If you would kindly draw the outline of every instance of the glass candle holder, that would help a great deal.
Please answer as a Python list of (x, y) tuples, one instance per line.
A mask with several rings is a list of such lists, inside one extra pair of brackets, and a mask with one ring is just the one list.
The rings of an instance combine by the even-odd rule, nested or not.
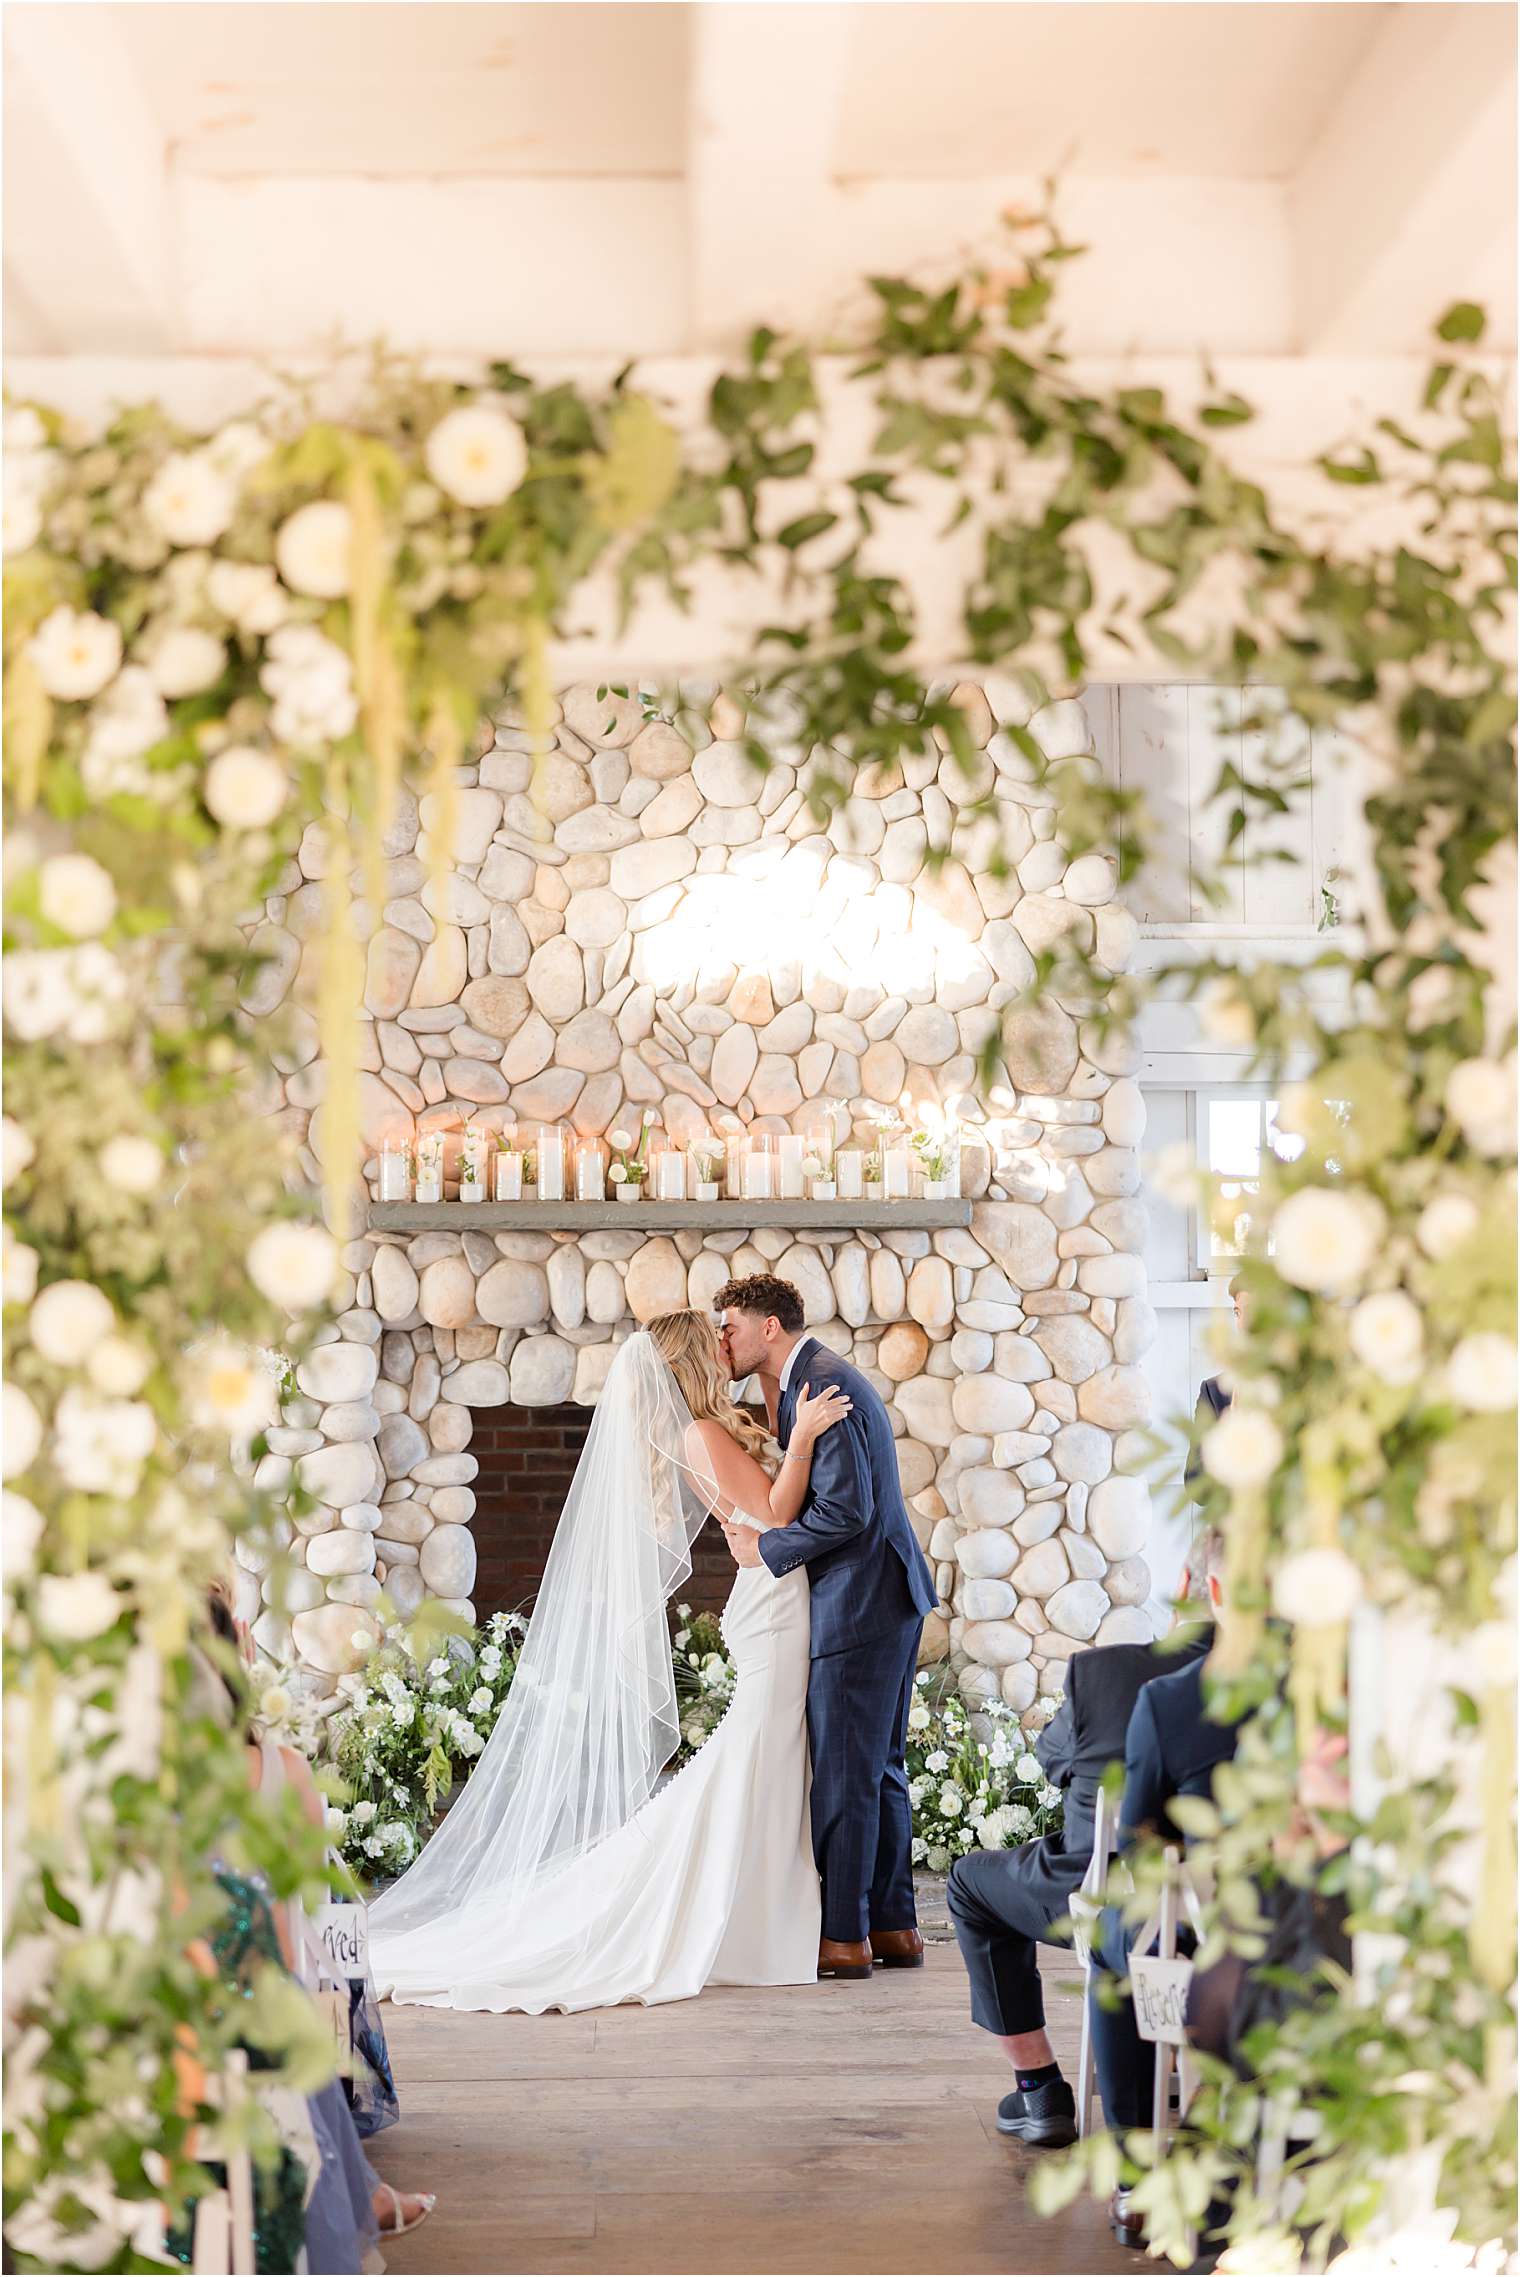
[(382, 1143), (379, 1165), (379, 1200), (383, 1202), (405, 1202), (410, 1198), (411, 1186), (409, 1149), (406, 1142), (399, 1138), (385, 1138)]
[(769, 1134), (752, 1134), (748, 1141), (742, 1167), (743, 1195), (746, 1200), (769, 1200), (774, 1197), (776, 1158)]
[(494, 1160), (494, 1198), (498, 1201), (520, 1201), (523, 1196), (524, 1156), (513, 1135), (510, 1144), (497, 1147)]
[(780, 1135), (777, 1153), (777, 1192), (780, 1199), (801, 1199), (805, 1193), (806, 1163), (808, 1152), (807, 1139), (801, 1134), (785, 1133)]
[(905, 1139), (898, 1139), (883, 1148), (883, 1181), (886, 1199), (890, 1201), (909, 1199), (911, 1192), (913, 1154)]
[(606, 1197), (606, 1152), (600, 1140), (593, 1138), (577, 1142), (574, 1157), (575, 1199), (581, 1202), (603, 1201)]
[(732, 1199), (742, 1198), (745, 1192), (745, 1165), (749, 1151), (749, 1141), (746, 1133), (729, 1134), (724, 1143), (725, 1162), (723, 1175), (726, 1193)]
[(483, 1203), (488, 1197), (488, 1152), (487, 1133), (470, 1125), (463, 1134), (460, 1162), (460, 1201), (468, 1203)]
[(416, 1200), (420, 1203), (441, 1203), (444, 1197), (445, 1140), (442, 1131), (430, 1131), (419, 1136), (416, 1151)]
[(844, 1146), (837, 1153), (835, 1159), (835, 1176), (840, 1198), (859, 1199), (863, 1197), (865, 1156), (861, 1149)]
[(687, 1197), (687, 1157), (685, 1151), (661, 1134), (652, 1140), (650, 1156), (652, 1198), (658, 1201), (684, 1201)]
[(564, 1133), (558, 1126), (540, 1126), (537, 1135), (537, 1198), (542, 1202), (563, 1202), (566, 1197), (566, 1167)]

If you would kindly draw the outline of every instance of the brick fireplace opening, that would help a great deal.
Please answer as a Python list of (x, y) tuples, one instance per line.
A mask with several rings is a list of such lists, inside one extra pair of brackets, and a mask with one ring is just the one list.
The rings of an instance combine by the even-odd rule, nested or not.
[[(478, 1560), (473, 1599), (480, 1623), (499, 1610), (528, 1609), (535, 1599), (558, 1519), (592, 1421), (593, 1410), (580, 1404), (527, 1407), (505, 1405), (473, 1410), (474, 1430), (469, 1449), (479, 1462), (473, 1531)], [(720, 1531), (709, 1523), (693, 1546), (693, 1571), (680, 1599), (699, 1611), (720, 1612), (732, 1585), (735, 1570)]]

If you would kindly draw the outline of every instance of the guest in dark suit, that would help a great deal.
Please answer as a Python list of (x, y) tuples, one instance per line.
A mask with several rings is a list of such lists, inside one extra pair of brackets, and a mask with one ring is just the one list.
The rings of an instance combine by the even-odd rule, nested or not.
[[(1202, 1463), (1196, 1444), (1232, 1405), (1233, 1393), (1227, 1378), (1222, 1374), (1205, 1378), (1199, 1388), (1193, 1420), (1194, 1449), (1189, 1455), (1185, 1473), (1185, 1485), (1194, 1486), (1202, 1475)], [(1243, 1339), (1248, 1329), (1249, 1297), (1241, 1277), (1238, 1273), (1228, 1284), (1238, 1332)]]
[(798, 1390), (837, 1387), (852, 1401), (851, 1413), (816, 1443), (807, 1495), (797, 1519), (781, 1529), (724, 1528), (737, 1564), (763, 1564), (778, 1577), (806, 1563), (811, 1591), (811, 1664), (807, 1703), (813, 1844), (823, 1891), (819, 1975), (867, 1978), (874, 1960), (890, 1966), (922, 1965), (911, 1868), (912, 1825), (905, 1760), (907, 1721), (923, 1618), (937, 1603), (934, 1583), (905, 1507), (888, 1412), (869, 1379), (804, 1333), (804, 1310), (796, 1287), (774, 1276), (759, 1275), (728, 1282), (718, 1293), (727, 1362), (735, 1380), (759, 1374), (783, 1449), (788, 1445)]
[[(1132, 1709), (1143, 1688), (1180, 1662), (1148, 1645), (1118, 1645), (1077, 1652), (1069, 1663), (1063, 1706), (1035, 1742), (1034, 1751), (1050, 1782), (1065, 1793), (1062, 1830), (1011, 1849), (973, 1853), (956, 1861), (949, 1876), (947, 1903), (971, 1983), (973, 2021), (999, 2039), (1015, 2070), (1016, 2086), (998, 2105), (998, 2130), (1044, 2147), (1061, 2147), (1075, 2138), (1075, 2102), (1047, 2037), (1036, 1943), (1066, 1943), (1059, 1933), (1090, 1862), (1098, 1791), (1106, 1769), (1121, 1758)], [(1191, 1639), (1182, 1652), (1191, 1659), (1206, 1648)]]
[[(1205, 1657), (1198, 1653), (1185, 1666), (1146, 1685), (1137, 1696), (1125, 1740), (1125, 1781), (1120, 1813), (1120, 1853), (1146, 1833), (1185, 1842), (1168, 1810), (1177, 1796), (1210, 1796), (1216, 1766), (1234, 1757), (1237, 1729), (1210, 1716), (1205, 1693)], [(1125, 1923), (1119, 1908), (1105, 1909), (1093, 1947), (1094, 1973), (1088, 1997), (1097, 2079), (1106, 2122), (1118, 2134), (1151, 2125), (1154, 2078), (1154, 2044), (1140, 2038), (1130, 1996), (1115, 1993), (1114, 1980), (1126, 1977), (1137, 1926)], [(1203, 1537), (1193, 1573), (1205, 1581), (1210, 1605), (1216, 1612), (1223, 1606), (1224, 1539), (1216, 1528)], [(1141, 2246), (1144, 2233), (1123, 2189), (1111, 2204), (1112, 2225), (1122, 2241)], [(1212, 1629), (1205, 1632), (1205, 1652), (1214, 1639)]]

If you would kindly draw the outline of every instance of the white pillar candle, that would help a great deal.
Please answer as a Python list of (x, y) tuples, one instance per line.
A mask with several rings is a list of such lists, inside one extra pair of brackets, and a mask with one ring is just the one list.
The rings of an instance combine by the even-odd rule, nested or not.
[(515, 1149), (499, 1149), (495, 1158), (495, 1199), (499, 1201), (519, 1201), (522, 1197), (523, 1153)]
[(407, 1149), (400, 1140), (386, 1140), (383, 1144), (380, 1157), (379, 1198), (382, 1202), (404, 1202), (409, 1199), (410, 1185), (408, 1171)]
[(772, 1198), (772, 1157), (768, 1151), (752, 1149), (744, 1156), (743, 1173), (744, 1199), (765, 1200)]
[(911, 1151), (905, 1143), (884, 1149), (884, 1182), (887, 1200), (907, 1199), (910, 1195), (912, 1159)]
[(784, 1134), (780, 1137), (778, 1158), (779, 1176), (779, 1196), (783, 1199), (801, 1199), (805, 1190), (805, 1174), (806, 1142), (803, 1136), (796, 1134)]
[(577, 1201), (601, 1201), (605, 1199), (605, 1178), (602, 1154), (599, 1146), (591, 1145), (577, 1149), (575, 1161), (575, 1188)]
[(864, 1155), (859, 1149), (842, 1149), (836, 1157), (836, 1177), (840, 1199), (861, 1199), (863, 1194)]
[(740, 1196), (746, 1192), (745, 1179), (745, 1167), (748, 1155), (748, 1147), (743, 1135), (728, 1137), (725, 1143), (724, 1179), (727, 1193), (731, 1198)]
[(654, 1156), (653, 1165), (655, 1176), (655, 1199), (663, 1201), (685, 1201), (687, 1189), (687, 1158), (685, 1152), (671, 1146)]
[(565, 1197), (565, 1167), (562, 1134), (558, 1128), (541, 1127), (538, 1133), (538, 1197), (540, 1201), (563, 1201)]

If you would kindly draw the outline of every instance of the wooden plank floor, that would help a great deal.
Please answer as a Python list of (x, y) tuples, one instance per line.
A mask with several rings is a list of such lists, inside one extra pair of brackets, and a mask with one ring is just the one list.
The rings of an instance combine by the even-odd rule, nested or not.
[[(1025, 2179), (1042, 2154), (997, 2136), (992, 2114), (1011, 2077), (1001, 2054), (970, 2024), (960, 1955), (939, 1933), (923, 1971), (878, 1972), (871, 1982), (707, 1991), (695, 2001), (566, 2017), (468, 2015), (387, 2005), (384, 2014), (404, 2117), (369, 2148), (387, 2180), (439, 2193), (439, 2209), (416, 2236), (386, 2252), (395, 2273), (668, 2273), (874, 2272), (961, 2273), (1131, 2272), (1144, 2265), (1112, 2240), (1101, 2209), (1085, 2200), (1054, 2221), (1039, 2221), (1025, 2204)], [(1064, 2072), (1074, 2079), (1080, 2012), (1074, 1961), (1047, 1952), (1047, 2014)]]

